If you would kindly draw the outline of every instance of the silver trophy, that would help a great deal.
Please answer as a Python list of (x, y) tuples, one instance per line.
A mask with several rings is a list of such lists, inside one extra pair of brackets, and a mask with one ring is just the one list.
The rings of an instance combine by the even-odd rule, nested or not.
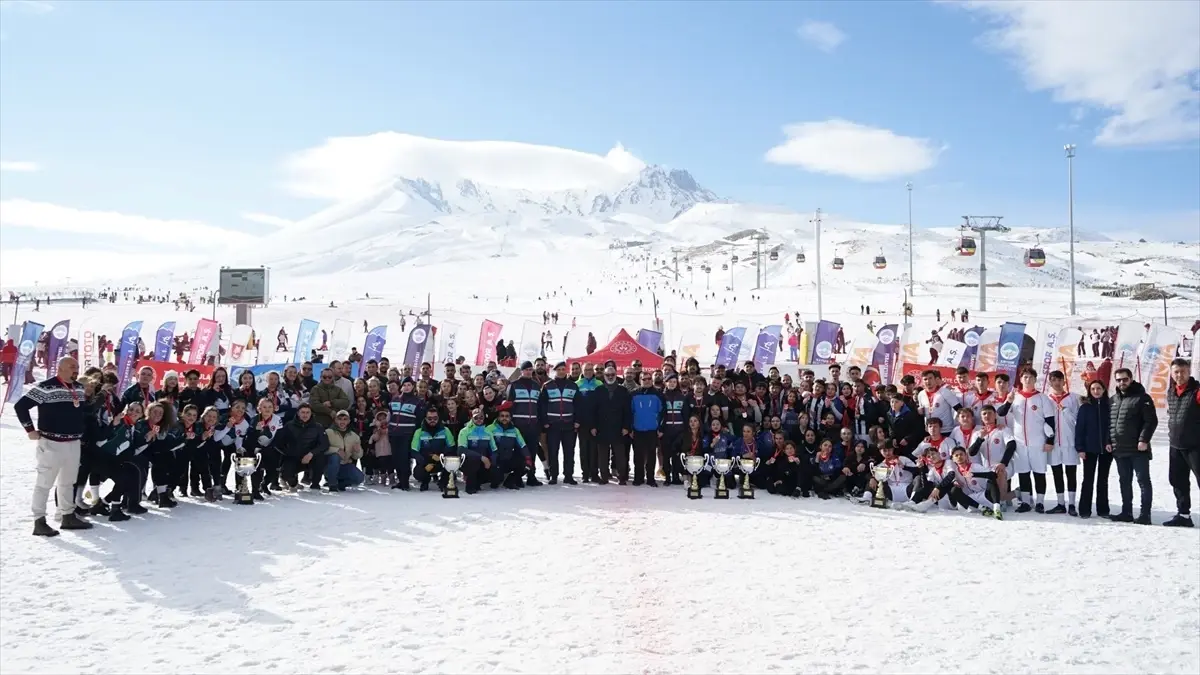
[(739, 487), (739, 499), (755, 499), (753, 483), (751, 481), (751, 475), (758, 467), (761, 461), (757, 458), (740, 458), (738, 461), (738, 467), (744, 477)]
[(235, 473), (235, 483), (234, 504), (247, 505), (253, 504), (253, 494), (252, 477), (261, 464), (262, 456), (257, 454), (250, 456), (240, 455), (236, 456)]
[(714, 458), (712, 462), (713, 469), (716, 474), (716, 482), (714, 494), (714, 499), (728, 499), (729, 495), (726, 478), (732, 471), (734, 464), (734, 460), (727, 458)]
[(707, 468), (709, 461), (708, 455), (688, 455), (681, 453), (682, 462), (684, 469), (691, 477), (687, 489), (687, 497), (690, 499), (698, 499), (702, 498), (701, 490), (698, 479), (698, 474)]
[(459, 498), (459, 492), (456, 480), (456, 476), (462, 465), (464, 458), (460, 455), (441, 455), (440, 460), (443, 468), (448, 474), (446, 485), (443, 491), (443, 498)]
[(871, 498), (871, 506), (875, 508), (887, 508), (887, 500), (884, 488), (890, 473), (890, 468), (885, 464), (871, 465), (871, 474), (876, 483), (876, 489)]

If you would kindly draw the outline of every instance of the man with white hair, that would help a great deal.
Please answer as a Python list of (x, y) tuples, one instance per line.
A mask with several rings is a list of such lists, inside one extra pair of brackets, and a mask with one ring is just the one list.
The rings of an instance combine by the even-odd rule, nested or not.
[[(58, 535), (59, 531), (49, 526), (46, 520), (48, 499), (51, 488), (55, 487), (57, 504), (62, 529), (75, 530), (91, 529), (94, 525), (80, 519), (75, 513), (74, 485), (79, 469), (82, 436), (85, 428), (84, 387), (76, 381), (78, 363), (74, 358), (64, 357), (58, 361), (57, 376), (38, 383), (24, 394), (14, 407), (18, 419), (30, 438), (37, 443), (36, 459), (37, 463), (36, 480), (32, 498), (32, 509), (35, 520), (33, 535), (50, 537)], [(34, 408), (39, 409), (36, 429), (29, 412)]]

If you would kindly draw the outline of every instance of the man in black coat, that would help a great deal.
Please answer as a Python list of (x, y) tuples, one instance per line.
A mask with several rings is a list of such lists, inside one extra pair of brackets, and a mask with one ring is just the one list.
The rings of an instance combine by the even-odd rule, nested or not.
[(600, 472), (599, 484), (607, 484), (612, 477), (611, 459), (618, 452), (625, 452), (625, 439), (630, 433), (632, 412), (629, 392), (618, 378), (615, 366), (607, 365), (604, 370), (604, 384), (598, 388), (588, 397), (593, 406), (592, 420), (594, 425), (591, 432), (596, 442), (596, 465)]
[(1178, 357), (1171, 364), (1172, 382), (1168, 389), (1167, 406), (1170, 450), (1168, 476), (1177, 501), (1178, 514), (1163, 524), (1170, 527), (1194, 527), (1190, 516), (1191, 496), (1191, 474), (1195, 475), (1198, 484), (1200, 484), (1200, 383), (1190, 376), (1190, 362)]
[[(1109, 444), (1118, 470), (1122, 503), (1122, 510), (1109, 518), (1118, 522), (1135, 522), (1142, 524), (1150, 524), (1152, 488), (1149, 472), (1149, 463), (1152, 457), (1150, 442), (1158, 423), (1154, 403), (1141, 384), (1133, 380), (1131, 371), (1125, 367), (1114, 371), (1117, 392), (1111, 401), (1111, 420)], [(1136, 473), (1141, 492), (1141, 510), (1136, 522), (1132, 513), (1132, 481)]]

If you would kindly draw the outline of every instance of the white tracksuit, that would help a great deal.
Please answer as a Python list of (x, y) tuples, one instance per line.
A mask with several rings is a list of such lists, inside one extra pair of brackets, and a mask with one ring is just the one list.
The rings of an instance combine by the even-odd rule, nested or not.
[(943, 433), (948, 434), (956, 427), (955, 412), (955, 407), (962, 404), (958, 394), (952, 387), (942, 385), (931, 394), (923, 389), (918, 394), (917, 402), (925, 418), (936, 417), (941, 420)]
[(1029, 473), (1045, 474), (1049, 457), (1043, 446), (1054, 441), (1055, 432), (1053, 425), (1055, 406), (1048, 396), (1038, 391), (1030, 392), (1017, 391), (1009, 412), (1012, 420), (1012, 434), (1016, 441), (1017, 451), (1013, 460), (1013, 473)]
[(1080, 405), (1080, 397), (1065, 392), (1061, 397), (1052, 393), (1047, 395), (1053, 405), (1054, 415), (1055, 446), (1049, 460), (1050, 466), (1076, 466), (1078, 462), (1078, 454), (1075, 447), (1075, 431)]

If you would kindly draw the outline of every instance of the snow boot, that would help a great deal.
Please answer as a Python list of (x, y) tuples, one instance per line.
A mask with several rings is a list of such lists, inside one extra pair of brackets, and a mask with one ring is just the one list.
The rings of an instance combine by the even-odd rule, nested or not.
[(59, 535), (59, 531), (50, 526), (47, 522), (45, 517), (36, 518), (33, 531), (33, 535), (37, 536), (52, 537)]
[(1181, 514), (1178, 514), (1162, 524), (1166, 527), (1176, 527), (1191, 528), (1195, 526), (1190, 516), (1186, 516)]
[(61, 518), (60, 529), (67, 530), (85, 530), (94, 528), (94, 524), (81, 519), (74, 513), (68, 513)]

